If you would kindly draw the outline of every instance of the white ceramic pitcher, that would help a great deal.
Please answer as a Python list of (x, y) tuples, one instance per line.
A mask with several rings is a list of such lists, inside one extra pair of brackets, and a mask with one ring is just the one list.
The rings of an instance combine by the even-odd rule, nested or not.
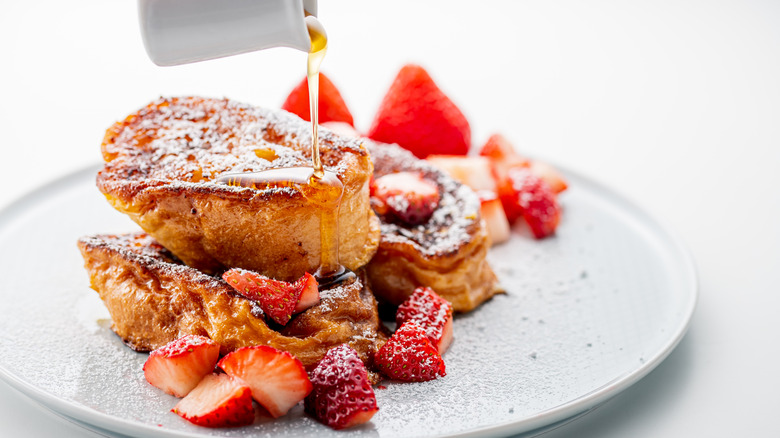
[(317, 0), (138, 0), (140, 28), (147, 53), (155, 64), (162, 66), (177, 65), (239, 54), (274, 47), (289, 47), (308, 52), (311, 44), (305, 21), (305, 15), (317, 15)]

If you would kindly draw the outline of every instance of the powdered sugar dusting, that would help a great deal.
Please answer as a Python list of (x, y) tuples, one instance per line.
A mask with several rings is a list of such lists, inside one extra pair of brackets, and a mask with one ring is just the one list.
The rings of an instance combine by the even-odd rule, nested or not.
[(348, 288), (349, 285), (338, 285), (334, 287), (320, 291), (320, 302), (319, 307), (324, 312), (328, 312), (334, 310), (338, 306), (338, 302), (347, 298), (349, 293)]
[(89, 236), (80, 238), (79, 242), (85, 245), (97, 248), (106, 248), (128, 260), (135, 261), (151, 269), (174, 276), (179, 275), (186, 275), (198, 282), (205, 283), (207, 287), (229, 287), (221, 278), (211, 276), (186, 266), (171, 253), (151, 237), (142, 232), (118, 235), (101, 235)]
[[(153, 185), (169, 185), (192, 188), (191, 184), (201, 187), (214, 187), (216, 179), (227, 173), (255, 172), (268, 169), (311, 165), (311, 125), (292, 114), (282, 111), (272, 111), (224, 99), (211, 99), (191, 97), (158, 99), (125, 120), (116, 124), (108, 131), (103, 148), (108, 162), (100, 178), (133, 181), (145, 181)], [(321, 155), (324, 166), (341, 177), (349, 170), (343, 154), (365, 155), (366, 151), (360, 140), (340, 137), (323, 128), (320, 138)]]
[(411, 321), (420, 324), (430, 340), (437, 346), (442, 338), (444, 331), (445, 324), (452, 319), (452, 305), (446, 300), (437, 295), (431, 288), (418, 287), (406, 301), (399, 306), (396, 315), (396, 322), (400, 327), (403, 323)]

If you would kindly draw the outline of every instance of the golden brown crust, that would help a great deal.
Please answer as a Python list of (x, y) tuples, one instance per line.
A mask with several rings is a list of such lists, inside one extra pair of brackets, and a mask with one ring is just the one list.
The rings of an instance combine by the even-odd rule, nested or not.
[[(220, 176), (230, 173), (259, 171), (271, 168), (311, 166), (310, 124), (282, 111), (273, 112), (223, 99), (184, 97), (157, 100), (108, 129), (101, 147), (106, 164), (97, 176), (97, 186), (115, 208), (127, 214), (146, 231), (188, 265), (212, 273), (226, 267), (240, 267), (257, 271), (274, 278), (291, 280), (316, 269), (320, 261), (319, 216), (315, 207), (295, 188), (256, 189), (230, 186), (215, 182)], [(379, 242), (379, 223), (369, 206), (368, 185), (372, 171), (372, 163), (360, 141), (347, 139), (323, 130), (320, 140), (323, 165), (337, 174), (344, 186), (340, 215), (340, 262), (353, 270), (365, 265), (374, 253)]]
[(222, 354), (244, 346), (264, 344), (288, 351), (300, 359), (306, 368), (315, 365), (328, 349), (345, 342), (354, 348), (365, 362), (370, 364), (373, 354), (385, 341), (374, 297), (361, 280), (323, 292), (321, 303), (294, 317), (280, 332), (270, 328), (262, 317), (262, 311), (249, 300), (238, 294), (220, 278), (207, 275), (181, 264), (175, 257), (143, 232), (121, 236), (105, 235), (81, 238), (78, 242), (92, 286), (99, 294), (110, 313), (113, 321), (112, 328), (132, 349), (149, 351), (187, 334), (196, 334), (209, 337), (222, 346)]
[(366, 268), (374, 292), (377, 296), (394, 304), (400, 304), (419, 286), (428, 286), (453, 304), (453, 310), (462, 312), (470, 311), (495, 294), (502, 291), (495, 275), (487, 262), (486, 257), (490, 242), (485, 225), (479, 216), (480, 203), (474, 192), (424, 161), (416, 158), (409, 152), (395, 145), (366, 142), (373, 161), (375, 177), (402, 171), (415, 171), (438, 186), (441, 198), (439, 205), (430, 220), (425, 225), (411, 226), (393, 221), (392, 217), (380, 217), (382, 238), (377, 253)]

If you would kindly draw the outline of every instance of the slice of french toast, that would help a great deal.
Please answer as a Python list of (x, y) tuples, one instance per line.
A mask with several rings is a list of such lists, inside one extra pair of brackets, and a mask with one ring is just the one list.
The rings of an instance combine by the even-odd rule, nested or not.
[(378, 251), (366, 268), (372, 289), (377, 296), (393, 304), (400, 304), (419, 286), (430, 286), (441, 296), (451, 302), (455, 311), (468, 312), (502, 290), (494, 273), (486, 260), (486, 256), (491, 244), (486, 227), (480, 216), (480, 203), (476, 194), (469, 188), (399, 146), (379, 143), (364, 139), (374, 164), (374, 177), (400, 172), (417, 172), (437, 185), (440, 196), (439, 204), (428, 221), (420, 225), (409, 225), (381, 215), (381, 240)]
[(364, 362), (370, 365), (374, 352), (387, 340), (378, 316), (376, 300), (361, 275), (352, 281), (321, 292), (321, 302), (296, 316), (283, 327), (269, 327), (262, 315), (262, 310), (251, 301), (237, 293), (223, 280), (182, 264), (176, 257), (144, 232), (122, 235), (99, 235), (80, 238), (78, 242), (90, 279), (91, 287), (98, 292), (113, 320), (112, 330), (129, 346), (138, 351), (153, 350), (187, 334), (203, 335), (220, 344), (223, 354), (243, 346), (266, 345), (291, 352), (307, 367), (313, 367), (329, 349), (345, 342), (356, 350)]
[[(281, 280), (292, 280), (307, 272), (314, 272), (320, 264), (320, 212), (296, 187), (252, 188), (227, 185), (217, 180), (229, 174), (311, 165), (311, 124), (283, 111), (270, 111), (224, 99), (182, 97), (158, 99), (107, 129), (102, 148), (105, 165), (97, 177), (97, 186), (114, 208), (126, 214), (187, 265), (209, 273), (217, 272), (226, 267), (242, 267)], [(342, 137), (324, 129), (320, 136), (321, 158), (326, 170), (334, 172), (344, 187), (339, 214), (339, 258), (342, 265), (355, 271), (366, 264), (373, 255), (379, 243), (379, 223), (369, 204), (369, 184), (373, 167), (367, 151), (360, 140)]]

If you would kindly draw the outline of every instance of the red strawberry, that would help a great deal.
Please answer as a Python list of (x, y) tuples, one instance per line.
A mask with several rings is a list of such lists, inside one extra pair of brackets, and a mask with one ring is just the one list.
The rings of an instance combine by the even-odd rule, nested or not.
[(374, 361), (381, 372), (392, 379), (407, 381), (426, 381), (435, 379), (439, 376), (446, 376), (445, 365), (435, 346), (429, 340), (424, 328), (414, 322), (407, 322), (401, 326), (377, 352)]
[(481, 205), (480, 214), (486, 225), (488, 233), (491, 239), (492, 245), (499, 244), (509, 240), (511, 233), (510, 226), (501, 202), (496, 193), (489, 191), (480, 191), (476, 193), (480, 199)]
[(254, 422), (254, 413), (250, 388), (239, 380), (225, 374), (217, 374), (213, 373), (204, 377), (197, 387), (190, 392), (186, 397), (179, 401), (171, 411), (195, 424), (206, 427), (223, 427), (244, 426)]
[[(353, 117), (347, 107), (339, 91), (335, 86), (324, 74), (320, 73), (319, 76), (318, 111), (318, 121), (320, 124), (331, 121), (339, 121), (354, 125)], [(309, 91), (307, 78), (304, 78), (290, 93), (283, 104), (282, 109), (294, 113), (306, 121), (310, 121)]]
[(320, 299), (318, 282), (314, 276), (306, 272), (301, 278), (294, 283), (293, 286), (301, 290), (300, 298), (294, 310), (294, 313), (299, 313), (319, 303)]
[(515, 152), (514, 148), (510, 142), (503, 136), (499, 134), (493, 134), (481, 148), (479, 154), (486, 157), (491, 161), (494, 176), (499, 183), (506, 178), (506, 173), (509, 168), (517, 166), (525, 166), (529, 165), (529, 161)]
[(399, 172), (382, 176), (373, 181), (371, 188), (372, 204), (379, 215), (391, 214), (406, 224), (415, 225), (427, 222), (439, 204), (440, 197), (437, 186), (431, 182), (423, 178), (420, 174), (412, 172)]
[(299, 301), (302, 289), (290, 283), (269, 278), (252, 271), (237, 268), (233, 268), (223, 274), (222, 278), (239, 293), (245, 297), (256, 302), (269, 317), (279, 324), (284, 325), (290, 320)]
[(567, 188), (567, 184), (560, 173), (548, 164), (530, 160), (516, 153), (512, 145), (506, 138), (499, 134), (493, 134), (480, 150), (480, 155), (487, 157), (492, 163), (494, 176), (499, 183), (506, 179), (506, 175), (509, 169), (513, 167), (529, 167), (534, 174), (545, 180), (555, 193), (559, 193)]
[(422, 67), (410, 64), (404, 66), (399, 72), (383, 100), (368, 133), (368, 138), (387, 143), (396, 143), (412, 152), (421, 159), (431, 154), (462, 155), (467, 154), (470, 146), (471, 136), (469, 124), (462, 112), (455, 105), (438, 87)]
[(220, 360), (218, 366), (228, 374), (244, 381), (251, 389), (252, 397), (260, 404), (274, 417), (279, 417), (285, 414), (294, 406), (308, 395), (312, 389), (312, 385), (301, 362), (288, 352), (278, 350), (269, 346), (254, 346), (241, 348), (227, 355)]
[(305, 400), (305, 410), (323, 423), (335, 429), (343, 429), (364, 423), (370, 420), (378, 410), (375, 394), (368, 379), (367, 371), (357, 352), (345, 343), (337, 347), (330, 349), (310, 374), (313, 390)]
[(151, 352), (143, 368), (146, 379), (152, 385), (176, 397), (183, 397), (196, 387), (203, 377), (212, 372), (218, 360), (220, 347), (212, 339), (194, 335), (188, 335), (169, 343), (162, 347)]
[(528, 169), (523, 167), (515, 167), (508, 170), (507, 178), (500, 188), (499, 192), (501, 201), (510, 223), (522, 216), (530, 227), (532, 232), (536, 238), (543, 238), (554, 233), (560, 218), (560, 208), (557, 202), (556, 196), (547, 183)]
[(407, 300), (398, 307), (396, 314), (396, 322), (399, 327), (410, 321), (419, 324), (425, 331), (432, 344), (437, 347), (439, 354), (443, 354), (452, 342), (453, 335), (452, 330), (453, 314), (452, 305), (445, 299), (441, 297), (428, 287), (418, 287)]

